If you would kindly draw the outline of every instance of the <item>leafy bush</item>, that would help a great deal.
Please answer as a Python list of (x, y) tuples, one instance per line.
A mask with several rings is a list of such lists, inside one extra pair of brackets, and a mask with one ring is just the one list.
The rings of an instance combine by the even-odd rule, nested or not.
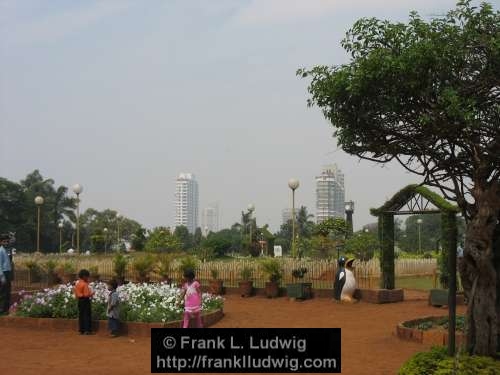
[(278, 282), (282, 279), (283, 273), (283, 269), (279, 261), (271, 258), (272, 259), (266, 259), (261, 262), (261, 265), (263, 272), (267, 274), (270, 282)]
[(305, 275), (306, 272), (307, 274), (307, 268), (303, 267), (301, 268), (300, 268), (292, 270), (292, 275), (295, 279), (296, 278), (302, 279)]
[(186, 256), (180, 260), (179, 269), (180, 272), (183, 273), (187, 270), (190, 269), (194, 271), (196, 271), (198, 267), (198, 261), (195, 257), (191, 256)]
[(454, 374), (467, 375), (493, 375), (500, 374), (500, 362), (496, 361), (490, 357), (472, 356), (465, 354), (459, 354), (454, 358), (447, 356), (447, 349), (444, 347), (434, 347), (428, 352), (421, 352), (416, 354), (402, 366), (399, 371), (399, 375), (419, 375), (423, 374), (430, 375), (450, 375)]
[(57, 271), (59, 273), (57, 274), (66, 275), (75, 274), (76, 272), (76, 266), (71, 262), (65, 262), (61, 264), (60, 264)]
[(250, 281), (252, 277), (253, 273), (253, 269), (250, 267), (246, 266), (242, 268), (240, 272), (241, 280), (244, 281)]
[(122, 279), (125, 278), (126, 269), (129, 261), (128, 258), (123, 255), (119, 253), (118, 252), (113, 259), (113, 270), (115, 274), (115, 275), (118, 279)]
[(136, 272), (139, 277), (144, 279), (145, 278), (149, 277), (149, 276), (153, 269), (154, 265), (154, 258), (149, 254), (147, 255), (138, 257), (133, 260), (132, 266), (133, 268)]
[(213, 267), (210, 271), (211, 276), (213, 280), (217, 280), (219, 275), (219, 273), (218, 269), (214, 268)]
[(93, 277), (99, 276), (99, 271), (98, 266), (90, 266), (89, 269), (90, 276)]
[(166, 254), (162, 254), (157, 257), (156, 271), (163, 277), (168, 277), (171, 271), (171, 269), (172, 259), (170, 255)]

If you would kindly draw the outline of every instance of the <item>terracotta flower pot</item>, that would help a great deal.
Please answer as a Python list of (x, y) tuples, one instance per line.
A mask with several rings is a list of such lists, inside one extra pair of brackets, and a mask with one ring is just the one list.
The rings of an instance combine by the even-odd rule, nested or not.
[(270, 298), (274, 298), (278, 297), (279, 293), (279, 284), (276, 282), (266, 282), (265, 285), (265, 292), (267, 297)]
[(223, 294), (223, 280), (216, 279), (218, 280), (211, 280), (209, 284), (209, 289), (210, 293), (219, 295)]
[(253, 281), (240, 281), (239, 284), (239, 291), (241, 296), (244, 297), (248, 297), (252, 295), (253, 291)]

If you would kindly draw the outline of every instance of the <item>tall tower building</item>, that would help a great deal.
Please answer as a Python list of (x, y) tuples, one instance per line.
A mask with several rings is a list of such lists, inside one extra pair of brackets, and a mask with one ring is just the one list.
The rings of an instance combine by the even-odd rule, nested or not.
[(176, 213), (175, 220), (175, 225), (178, 226), (183, 225), (187, 227), (190, 233), (194, 233), (198, 225), (198, 208), (199, 202), (198, 185), (193, 174), (189, 173), (180, 173), (176, 181), (175, 204)]
[(204, 208), (202, 214), (202, 229), (206, 235), (209, 232), (217, 232), (219, 229), (219, 209), (217, 204)]
[(324, 167), (321, 175), (316, 177), (316, 218), (318, 223), (319, 223), (330, 217), (335, 217), (344, 218), (344, 205), (345, 201), (344, 180), (344, 175), (335, 163)]

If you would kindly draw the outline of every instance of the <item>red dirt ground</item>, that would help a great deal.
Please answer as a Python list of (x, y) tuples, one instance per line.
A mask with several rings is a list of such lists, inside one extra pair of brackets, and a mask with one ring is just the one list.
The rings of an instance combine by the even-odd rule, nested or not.
[[(261, 297), (242, 298), (238, 296), (228, 296), (225, 305), (225, 317), (214, 327), (338, 327), (342, 328), (342, 374), (361, 375), (365, 374), (376, 375), (396, 374), (402, 363), (414, 353), (428, 349), (425, 345), (400, 340), (395, 335), (395, 328), (398, 322), (428, 315), (446, 315), (448, 310), (427, 306), (426, 293), (405, 291), (406, 301), (402, 303), (378, 305), (361, 302), (353, 305), (337, 304), (326, 298), (317, 298), (302, 302), (290, 301), (286, 298), (268, 299)], [(7, 328), (0, 328), (0, 354), (1, 374), (9, 375), (22, 374), (146, 374), (150, 373), (150, 338), (121, 337), (113, 339), (101, 336), (81, 336), (72, 332), (54, 332)], [(464, 310), (463, 306), (458, 307), (461, 314)]]

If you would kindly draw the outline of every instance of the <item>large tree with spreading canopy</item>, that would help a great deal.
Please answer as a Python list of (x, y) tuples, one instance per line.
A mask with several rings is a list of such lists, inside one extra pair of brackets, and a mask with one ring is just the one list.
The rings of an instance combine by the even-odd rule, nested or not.
[(466, 221), (466, 234), (464, 257), (460, 270), (463, 286), (469, 299), (467, 343), (469, 352), (476, 354), (494, 355), (496, 351), (500, 308), (498, 289), (500, 285), (500, 243), (495, 236), (500, 233), (498, 222), (500, 210), (500, 13), (486, 3), (474, 8), (470, 1), (461, 1), (446, 15), (427, 21), (414, 12), (410, 14), (409, 23), (395, 23), (372, 18), (361, 19), (348, 31), (342, 45), (352, 58), (348, 63), (336, 67), (320, 66), (299, 70), (297, 74), (311, 79), (309, 105), (317, 105), (332, 124), (339, 144), (345, 151), (360, 158), (382, 163), (397, 161), (407, 170), (421, 176), (423, 184), (438, 188), (446, 198), (457, 203)]

